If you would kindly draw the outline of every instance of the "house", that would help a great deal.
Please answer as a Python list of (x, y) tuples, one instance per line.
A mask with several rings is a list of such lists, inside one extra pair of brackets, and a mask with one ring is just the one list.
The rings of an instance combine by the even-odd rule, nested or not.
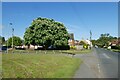
[(79, 44), (81, 47), (82, 49), (85, 43), (87, 46), (88, 44), (87, 49), (91, 49), (89, 48), (92, 47), (92, 42), (89, 40), (81, 40), (79, 43)]
[(79, 49), (84, 49), (84, 46), (83, 48), (84, 44), (88, 44), (87, 43), (85, 40), (80, 40), (79, 43)]
[(114, 39), (110, 42), (109, 43), (108, 49), (112, 49), (110, 48), (114, 49), (117, 49), (118, 47), (119, 45), (120, 47), (120, 40), (118, 39)]
[(68, 41), (68, 45), (71, 46), (75, 46), (74, 41), (75, 40), (69, 39)]
[(74, 40), (74, 44), (76, 45), (79, 45), (79, 40)]
[(92, 46), (92, 42), (89, 40), (81, 40), (80, 43), (81, 45), (84, 41), (84, 43)]
[(120, 47), (120, 39), (118, 39), (118, 44)]
[(87, 39), (86, 41), (88, 45), (89, 44), (91, 48), (93, 46), (91, 41)]
[(110, 43), (110, 45), (113, 46), (119, 45), (120, 41), (120, 40), (116, 39), (112, 40)]
[(75, 46), (74, 35), (73, 33), (69, 33), (70, 36), (70, 40), (69, 38), (68, 42), (70, 46)]

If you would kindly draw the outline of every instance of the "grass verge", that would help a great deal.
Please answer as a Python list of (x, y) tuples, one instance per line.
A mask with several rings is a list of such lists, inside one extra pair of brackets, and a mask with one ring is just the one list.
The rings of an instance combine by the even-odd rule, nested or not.
[(49, 54), (20, 54), (16, 53), (18, 54), (2, 54), (2, 72), (3, 70), (2, 77), (5, 78), (71, 78), (74, 74), (77, 69), (80, 65), (82, 61), (80, 59), (76, 58), (68, 57), (69, 56), (64, 56), (60, 54), (59, 55), (57, 54), (51, 54), (53, 55)]
[(78, 54), (82, 54), (91, 53), (93, 51), (89, 49), (85, 49), (83, 50), (64, 50), (61, 52), (71, 53)]
[(81, 50), (17, 50), (9, 51), (9, 53), (34, 53), (32, 54), (36, 53), (47, 54), (55, 54), (68, 53), (80, 54), (91, 53), (92, 51), (92, 49), (85, 49)]
[(119, 52), (120, 54), (120, 50), (118, 49), (109, 49), (114, 52)]

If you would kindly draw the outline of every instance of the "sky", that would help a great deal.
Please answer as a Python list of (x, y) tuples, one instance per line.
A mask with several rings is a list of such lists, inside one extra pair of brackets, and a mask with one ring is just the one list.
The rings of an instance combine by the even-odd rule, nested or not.
[(37, 2), (119, 2), (119, 0), (0, 0), (3, 2), (34, 2), (32, 1)]
[[(67, 29), (69, 33), (74, 33), (74, 36), (76, 40), (87, 39), (89, 39), (90, 35), (90, 29), (92, 33), (92, 39), (98, 39), (100, 36), (100, 34), (107, 33), (108, 33), (112, 36), (118, 36), (118, 3), (116, 2), (3, 2), (2, 5), (2, 37), (3, 35), (6, 39), (12, 36), (12, 31), (11, 27), (15, 28), (14, 29), (14, 35), (17, 36), (21, 37), (23, 40), (24, 33), (26, 28), (30, 26), (31, 22), (38, 17), (43, 17), (53, 19), (56, 21), (61, 22), (64, 24)], [(9, 23), (12, 23), (12, 26), (9, 25)]]

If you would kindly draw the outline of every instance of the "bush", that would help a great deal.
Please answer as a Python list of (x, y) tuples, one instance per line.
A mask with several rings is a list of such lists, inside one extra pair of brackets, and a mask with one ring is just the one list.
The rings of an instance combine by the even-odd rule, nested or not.
[(120, 46), (111, 46), (111, 49), (120, 49)]
[(76, 49), (76, 46), (70, 46), (70, 49)]
[(88, 49), (89, 44), (88, 46), (88, 44), (84, 44), (83, 47), (83, 48)]
[(60, 46), (56, 46), (55, 49), (56, 50), (69, 50), (70, 48), (70, 46), (68, 45), (64, 45)]

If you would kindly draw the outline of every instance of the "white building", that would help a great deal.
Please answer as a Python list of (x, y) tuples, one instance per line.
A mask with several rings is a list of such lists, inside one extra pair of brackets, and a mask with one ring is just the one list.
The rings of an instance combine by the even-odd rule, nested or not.
[(90, 46), (91, 48), (93, 46), (91, 41), (89, 40), (85, 40)]

